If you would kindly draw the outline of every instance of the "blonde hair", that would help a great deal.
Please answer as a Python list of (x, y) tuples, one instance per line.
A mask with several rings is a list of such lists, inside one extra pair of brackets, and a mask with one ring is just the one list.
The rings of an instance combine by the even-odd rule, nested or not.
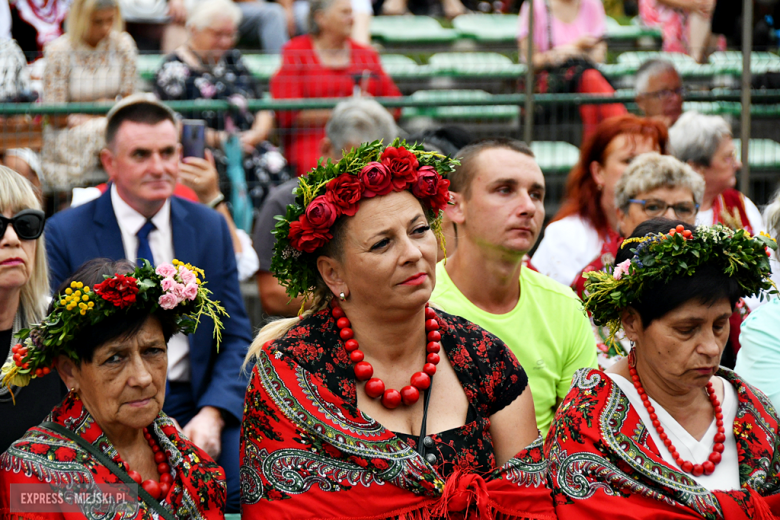
[[(36, 247), (31, 276), (21, 290), (20, 304), (28, 324), (40, 322), (45, 315), (46, 307), (46, 298), (49, 293), (48, 270), (46, 256), (44, 235), (36, 239)], [(25, 209), (42, 209), (34, 187), (26, 178), (7, 167), (0, 165), (0, 213), (8, 211), (13, 214)]]
[(92, 14), (99, 10), (112, 8), (115, 9), (115, 17), (113, 30), (117, 32), (121, 32), (125, 29), (119, 6), (116, 0), (74, 0), (69, 11), (66, 22), (66, 32), (71, 36), (71, 41), (84, 42), (90, 28)]
[(318, 286), (314, 293), (310, 307), (298, 317), (290, 318), (283, 318), (272, 321), (263, 327), (258, 333), (249, 348), (241, 369), (246, 369), (247, 365), (263, 350), (263, 346), (269, 341), (274, 341), (281, 338), (294, 326), (302, 319), (307, 317), (326, 308), (332, 298), (332, 294), (322, 281)]

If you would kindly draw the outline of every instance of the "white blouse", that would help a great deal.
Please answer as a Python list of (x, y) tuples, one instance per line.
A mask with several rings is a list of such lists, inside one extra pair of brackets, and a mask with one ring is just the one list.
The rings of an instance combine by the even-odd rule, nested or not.
[(590, 223), (584, 220), (580, 216), (572, 215), (548, 225), (543, 238), (530, 263), (540, 272), (567, 286), (571, 285), (581, 271), (585, 267), (599, 255), (603, 245), (603, 241)]
[[(721, 462), (717, 465), (713, 474), (696, 477), (691, 474), (686, 474), (709, 491), (727, 491), (740, 489), (740, 484), (737, 448), (732, 426), (736, 416), (738, 399), (734, 387), (722, 378), (718, 378), (723, 382), (724, 394), (722, 405), (726, 438)], [(649, 399), (664, 430), (681, 457), (696, 464), (701, 464), (706, 461), (711, 453), (717, 428), (715, 418), (699, 442), (655, 401), (651, 398)], [(652, 425), (649, 414), (632, 382), (616, 373), (606, 373), (628, 398), (631, 404), (635, 408), (659, 450), (665, 462), (674, 467), (680, 469), (676, 462)]]

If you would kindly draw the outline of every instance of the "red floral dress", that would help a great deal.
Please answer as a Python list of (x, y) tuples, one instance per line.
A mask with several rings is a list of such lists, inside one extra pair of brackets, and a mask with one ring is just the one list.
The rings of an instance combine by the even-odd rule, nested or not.
[[(95, 518), (95, 511), (85, 504), (81, 514), (61, 511), (16, 513), (14, 509), (12, 484), (49, 484), (52, 490), (73, 490), (75, 485), (80, 489), (94, 489), (94, 485), (109, 484), (122, 486), (120, 479), (76, 443), (42, 426), (31, 429), (0, 456), (0, 518), (51, 520), (67, 518)], [(204, 452), (182, 436), (168, 417), (161, 413), (149, 428), (165, 455), (174, 480), (169, 492), (160, 502), (177, 518), (191, 520), (223, 520), (226, 497), (225, 472)], [(127, 469), (116, 450), (77, 396), (71, 393), (43, 422), (56, 422), (76, 433), (92, 444), (123, 469)], [(142, 503), (128, 515), (119, 511), (114, 515), (100, 516), (101, 520), (160, 519), (158, 514)]]
[(247, 393), (241, 440), (242, 514), (244, 518), (352, 518), (437, 518), (453, 512), (463, 512), (454, 518), (492, 518), (498, 511), (510, 518), (554, 519), (539, 438), (499, 469), (496, 465), (488, 418), (515, 400), (527, 387), (527, 376), (509, 349), (494, 336), (467, 320), (438, 311), (443, 348), (461, 383), (470, 404), (466, 426), (431, 435), (437, 462), (429, 462), (415, 451), (416, 437), (390, 432), (357, 409), (356, 379), (334, 320), (326, 309), (303, 320), (282, 338), (265, 347), (258, 357)]

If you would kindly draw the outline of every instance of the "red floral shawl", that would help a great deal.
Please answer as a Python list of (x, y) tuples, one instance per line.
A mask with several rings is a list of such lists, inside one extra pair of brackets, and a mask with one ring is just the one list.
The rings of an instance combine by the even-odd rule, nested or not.
[(484, 476), (456, 471), (446, 480), (419, 454), (374, 420), (351, 407), (329, 390), (319, 377), (305, 370), (288, 356), (269, 345), (259, 354), (247, 394), (241, 440), (242, 518), (327, 519), (424, 519), (444, 517), (478, 519), (555, 519), (540, 438), (503, 466)]
[[(75, 513), (10, 513), (10, 484), (31, 484), (48, 483), (63, 488), (69, 483), (121, 484), (121, 480), (76, 443), (39, 425), (32, 428), (0, 456), (0, 520), (21, 518), (39, 520), (86, 517)], [(223, 520), (226, 497), (225, 472), (204, 452), (180, 434), (169, 417), (162, 413), (150, 426), (172, 469), (174, 484), (162, 503), (176, 517), (191, 520)], [(44, 420), (57, 423), (76, 433), (92, 444), (121, 467), (122, 463), (118, 453), (78, 397), (72, 393)], [(142, 501), (135, 519), (160, 519)]]
[(689, 519), (702, 518), (713, 520), (771, 519), (780, 512), (780, 458), (777, 414), (767, 398), (726, 368), (717, 373), (733, 385), (738, 394), (738, 411), (733, 425), (739, 456), (739, 472), (743, 490), (711, 493), (665, 462), (640, 417), (617, 385), (601, 371), (584, 368), (575, 373), (571, 390), (559, 409), (545, 443), (545, 453), (549, 461), (556, 512), (561, 520), (602, 517), (608, 510), (610, 519)]

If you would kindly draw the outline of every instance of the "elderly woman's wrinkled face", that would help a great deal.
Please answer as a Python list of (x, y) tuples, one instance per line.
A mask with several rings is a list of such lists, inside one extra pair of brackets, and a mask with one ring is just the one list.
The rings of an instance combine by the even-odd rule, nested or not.
[(601, 195), (601, 205), (605, 215), (611, 219), (615, 216), (614, 197), (614, 189), (617, 182), (633, 159), (639, 155), (652, 151), (661, 152), (658, 146), (650, 137), (634, 134), (622, 134), (615, 137), (609, 144), (605, 150), (603, 164), (595, 162), (591, 164), (591, 172), (596, 183), (600, 187)]
[(435, 266), (437, 255), (437, 242), (428, 222), (420, 202), (407, 190), (378, 197), (361, 200), (358, 212), (348, 220), (344, 230), (343, 250), (339, 262), (341, 276), (349, 294), (349, 303), (358, 306), (382, 307), (388, 309), (418, 307), (428, 301), (435, 285)]
[(98, 9), (93, 12), (90, 18), (90, 24), (89, 29), (85, 37), (86, 43), (94, 48), (100, 42), (108, 36), (114, 26), (117, 13), (115, 8)]
[(736, 183), (736, 179), (735, 174), (742, 166), (741, 162), (737, 159), (735, 146), (732, 137), (726, 136), (722, 140), (711, 160), (710, 166), (695, 168), (703, 175), (707, 188), (707, 192), (714, 194), (719, 194), (726, 190), (734, 187)]
[[(0, 291), (4, 292), (18, 290), (28, 282), (33, 272), (37, 244), (37, 240), (23, 240), (19, 238), (13, 226), (9, 223), (6, 228), (4, 235), (0, 239)], [(12, 218), (14, 213), (9, 210), (1, 212), (5, 218)]]
[(617, 208), (618, 229), (622, 237), (629, 237), (638, 225), (652, 218), (660, 217), (675, 220), (681, 220), (694, 226), (697, 212), (693, 194), (689, 188), (681, 186), (665, 186), (648, 191), (640, 193), (630, 198), (637, 202), (630, 202), (626, 210)]
[(236, 25), (229, 17), (222, 16), (214, 19), (208, 27), (201, 29), (191, 28), (190, 44), (194, 50), (199, 51), (207, 52), (210, 58), (217, 60), (234, 47), (237, 39), (238, 33)]
[(335, 0), (328, 8), (317, 15), (317, 22), (322, 33), (333, 36), (339, 36), (342, 38), (347, 38), (351, 35), (353, 23), (353, 14), (350, 0)]
[(697, 387), (704, 387), (719, 366), (721, 355), (729, 336), (729, 318), (732, 313), (732, 308), (727, 298), (723, 298), (710, 305), (705, 304), (698, 300), (691, 300), (652, 322), (645, 329), (637, 317), (634, 321), (634, 327), (626, 327), (626, 318), (624, 313), (623, 323), (628, 338), (636, 342), (638, 370), (644, 373), (643, 377), (651, 377), (657, 385), (663, 385), (668, 392), (677, 392), (681, 394)]
[(88, 410), (103, 429), (109, 432), (124, 428), (140, 429), (149, 425), (161, 411), (164, 404), (167, 366), (167, 347), (161, 324), (157, 318), (149, 317), (137, 333), (127, 338), (116, 338), (96, 348), (91, 362), (83, 362), (73, 370), (73, 381), (65, 381), (69, 387), (74, 387)]

